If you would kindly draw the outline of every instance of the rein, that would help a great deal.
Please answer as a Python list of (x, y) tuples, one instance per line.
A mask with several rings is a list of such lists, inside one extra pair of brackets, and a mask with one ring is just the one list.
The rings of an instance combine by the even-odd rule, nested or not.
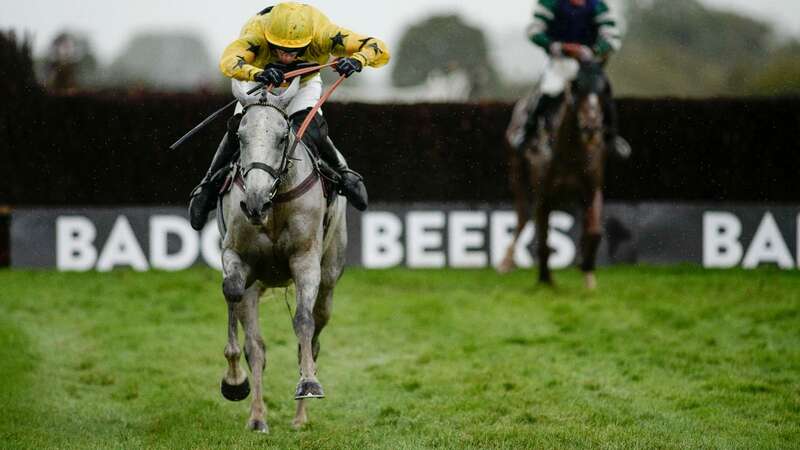
[[(201, 122), (168, 148), (173, 151), (180, 146), (193, 136), (219, 117), (228, 109), (237, 103), (239, 99), (235, 99), (213, 113)], [(288, 72), (283, 76), (287, 79), (289, 79), (319, 71), (324, 68), (334, 66), (339, 60), (335, 60), (331, 62), (323, 65), (319, 65), (311, 67), (303, 68)], [(254, 93), (261, 89), (266, 89), (268, 93), (273, 89), (272, 85), (261, 84), (247, 92), (247, 96)]]

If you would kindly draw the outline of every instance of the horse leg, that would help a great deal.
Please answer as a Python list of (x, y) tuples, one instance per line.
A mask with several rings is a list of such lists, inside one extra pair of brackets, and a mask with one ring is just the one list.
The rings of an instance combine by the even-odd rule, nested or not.
[[(321, 287), (313, 313), (313, 316), (315, 328), (312, 339), (312, 357), (315, 364), (317, 363), (321, 346), (320, 347), (319, 337), (322, 331), (329, 321), (331, 315), (333, 299), (333, 287)], [(307, 404), (305, 399), (300, 399), (298, 402), (295, 416), (292, 422), (293, 428), (298, 429), (302, 428), (308, 421)], [(298, 360), (301, 361), (301, 350), (298, 346)]]
[(240, 401), (246, 399), (250, 392), (250, 387), (246, 372), (239, 364), (241, 352), (238, 342), (238, 337), (237, 304), (228, 302), (228, 342), (224, 351), (224, 355), (228, 362), (228, 368), (223, 377), (221, 384), (221, 391), (223, 396), (230, 401)]
[(249, 271), (237, 254), (230, 249), (226, 249), (223, 254), (223, 267), (225, 275), (223, 283), (223, 291), (228, 307), (228, 342), (224, 351), (225, 356), (228, 362), (228, 368), (221, 383), (221, 391), (223, 396), (230, 401), (240, 401), (246, 398), (250, 392), (250, 387), (246, 373), (239, 363), (241, 352), (238, 342), (238, 325), (237, 320), (241, 314), (239, 305), (244, 294), (244, 282)]
[(597, 283), (595, 273), (597, 251), (602, 237), (602, 215), (603, 199), (601, 190), (595, 190), (591, 201), (585, 212), (583, 231), (581, 241), (581, 249), (582, 259), (581, 268), (584, 273), (584, 279), (586, 288), (590, 290), (596, 289)]
[(263, 401), (262, 388), (262, 379), (266, 361), (266, 351), (259, 324), (259, 299), (264, 290), (259, 285), (252, 285), (244, 294), (242, 302), (239, 306), (239, 317), (245, 332), (245, 356), (252, 375), (253, 396), (251, 402), (250, 416), (246, 427), (251, 430), (265, 433), (269, 431), (266, 419), (266, 408)]
[(497, 272), (501, 274), (506, 274), (512, 272), (517, 266), (514, 258), (517, 244), (522, 233), (530, 218), (528, 211), (522, 212), (517, 208), (517, 224), (514, 231), (513, 237), (506, 251), (502, 260), (497, 268)]
[(519, 237), (530, 219), (530, 199), (528, 194), (529, 186), (526, 179), (526, 172), (522, 167), (524, 159), (516, 154), (516, 150), (509, 148), (508, 152), (510, 160), (509, 168), (510, 184), (514, 197), (514, 207), (517, 218), (517, 222), (512, 241), (508, 247), (502, 260), (498, 266), (497, 271), (502, 274), (509, 273), (516, 268), (514, 257), (516, 247)]
[(224, 276), (223, 283), (223, 293), (226, 299), (230, 303), (239, 303), (244, 295), (247, 281), (250, 275), (251, 271), (248, 265), (242, 261), (240, 256), (234, 251), (230, 249), (224, 249), (222, 257), (223, 269)]
[(300, 257), (293, 257), (289, 263), (296, 286), (297, 296), (297, 308), (293, 322), (294, 330), (299, 342), (299, 353), (300, 379), (295, 394), (295, 399), (299, 400), (305, 398), (324, 398), (324, 392), (316, 377), (316, 367), (313, 356), (312, 347), (312, 342), (315, 331), (315, 325), (313, 313), (320, 285), (321, 273), (319, 259), (304, 255)]
[[(346, 246), (347, 237), (345, 233), (341, 232), (339, 238), (339, 245), (331, 248), (324, 257), (322, 264), (320, 285), (319, 290), (313, 310), (314, 330), (311, 344), (313, 361), (316, 365), (319, 356), (320, 348), (319, 338), (322, 331), (329, 321), (331, 316), (333, 303), (333, 294), (335, 286), (342, 274), (345, 262), (344, 250)], [(305, 425), (308, 421), (307, 402), (304, 398), (297, 401), (296, 413), (292, 423), (293, 428), (298, 429)], [(298, 364), (302, 359), (302, 351), (298, 345)]]
[(551, 285), (553, 284), (551, 272), (549, 266), (549, 258), (551, 250), (548, 245), (549, 223), (550, 206), (546, 201), (542, 200), (537, 202), (535, 216), (535, 226), (537, 245), (537, 253), (539, 269), (539, 283)]

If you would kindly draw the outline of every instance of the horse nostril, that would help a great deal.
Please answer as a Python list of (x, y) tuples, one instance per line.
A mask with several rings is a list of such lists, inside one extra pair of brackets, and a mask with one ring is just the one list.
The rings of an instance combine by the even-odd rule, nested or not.
[(240, 201), (240, 207), (243, 212), (246, 216), (249, 216), (250, 214), (246, 204), (243, 200), (241, 203)]
[(269, 210), (271, 206), (271, 202), (268, 202), (264, 204), (261, 210), (261, 214), (264, 215)]

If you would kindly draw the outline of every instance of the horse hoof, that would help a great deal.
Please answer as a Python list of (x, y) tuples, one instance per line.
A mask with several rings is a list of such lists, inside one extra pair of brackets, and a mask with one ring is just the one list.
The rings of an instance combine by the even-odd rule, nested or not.
[(547, 278), (543, 279), (541, 277), (538, 281), (539, 286), (542, 286), (548, 288), (553, 288), (555, 285), (552, 279), (551, 278)]
[(250, 392), (250, 386), (249, 381), (246, 377), (244, 381), (241, 385), (229, 385), (223, 378), (221, 385), (221, 392), (224, 397), (228, 400), (234, 402), (242, 401), (248, 397)]
[(241, 302), (245, 289), (245, 280), (240, 274), (236, 273), (224, 278), (223, 283), (223, 293), (227, 301), (231, 303), (237, 303)]
[(511, 273), (515, 268), (515, 264), (512, 262), (503, 261), (496, 267), (496, 271), (500, 274), (502, 275)]
[(587, 275), (586, 273), (584, 280), (586, 289), (590, 291), (593, 291), (597, 289), (597, 281), (596, 276), (592, 273), (588, 273)]
[(302, 429), (306, 426), (308, 420), (304, 419), (294, 419), (291, 424), (291, 428), (297, 431), (301, 430)]
[(269, 429), (267, 425), (264, 421), (258, 420), (252, 420), (248, 423), (247, 428), (249, 430), (261, 433), (269, 433)]
[(295, 400), (300, 400), (312, 398), (324, 398), (325, 396), (322, 387), (318, 382), (312, 381), (301, 381), (298, 385), (295, 394)]

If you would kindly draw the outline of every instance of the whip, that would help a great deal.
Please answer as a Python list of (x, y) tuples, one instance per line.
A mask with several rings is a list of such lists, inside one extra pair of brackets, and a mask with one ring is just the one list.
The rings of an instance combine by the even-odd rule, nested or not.
[[(239, 101), (235, 99), (209, 116), (169, 147), (170, 151), (176, 149), (201, 130), (216, 119), (232, 106)], [(322, 65), (299, 69), (286, 73), (284, 78), (288, 79), (316, 72), (324, 68), (334, 66), (339, 61), (332, 61), (332, 62)], [(274, 89), (272, 85), (261, 84), (247, 92), (248, 96), (262, 89), (266, 88), (268, 92)], [(325, 100), (329, 97), (335, 87), (326, 94)], [(342, 82), (341, 77), (333, 86), (337, 86)], [(321, 102), (315, 107), (314, 114), (321, 104)], [(305, 127), (309, 126), (304, 122)], [(306, 122), (311, 122), (308, 118)]]

